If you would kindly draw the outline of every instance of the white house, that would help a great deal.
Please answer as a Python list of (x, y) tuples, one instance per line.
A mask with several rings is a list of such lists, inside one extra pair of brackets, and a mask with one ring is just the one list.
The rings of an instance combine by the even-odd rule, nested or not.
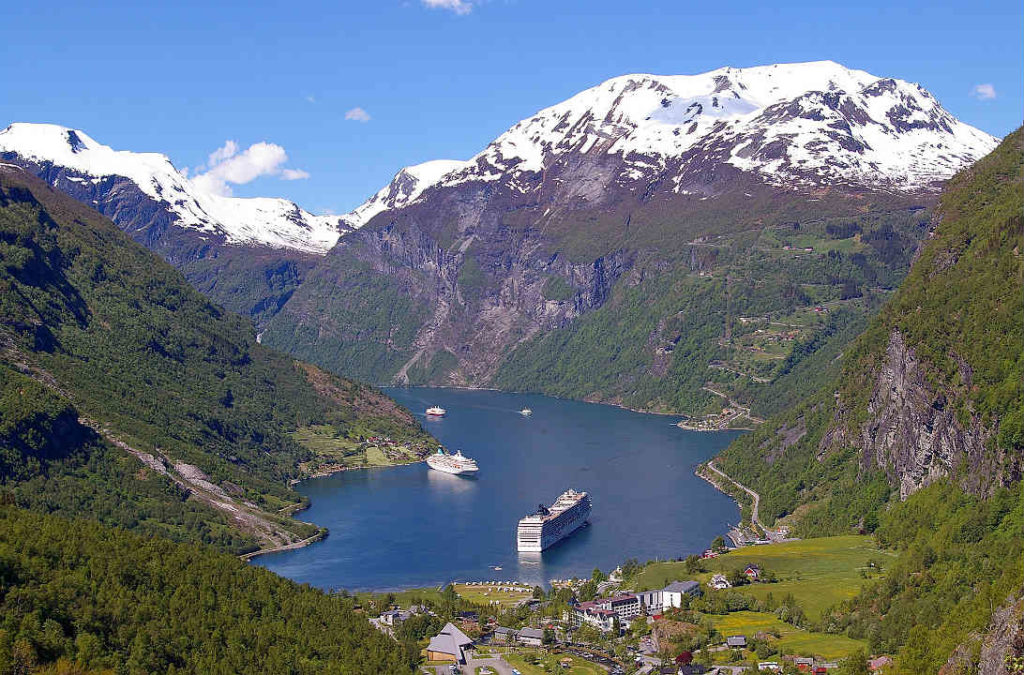
[(683, 596), (697, 597), (700, 593), (700, 585), (694, 581), (674, 581), (662, 589), (642, 592), (635, 594), (648, 612), (658, 612), (681, 607)]

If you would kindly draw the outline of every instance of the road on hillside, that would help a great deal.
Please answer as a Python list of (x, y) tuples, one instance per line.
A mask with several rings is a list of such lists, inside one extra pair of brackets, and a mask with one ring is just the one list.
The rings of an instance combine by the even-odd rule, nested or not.
[(751, 496), (753, 501), (752, 507), (751, 520), (752, 525), (765, 529), (761, 524), (758, 517), (759, 509), (759, 503), (760, 497), (758, 493), (736, 481), (723, 472), (714, 465), (714, 459), (707, 463), (708, 468), (729, 482), (737, 486)]

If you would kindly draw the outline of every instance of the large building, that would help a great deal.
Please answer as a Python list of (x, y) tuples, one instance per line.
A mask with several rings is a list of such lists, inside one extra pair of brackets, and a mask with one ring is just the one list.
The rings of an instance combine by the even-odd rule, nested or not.
[(650, 613), (665, 611), (671, 608), (681, 608), (684, 596), (695, 597), (700, 594), (700, 585), (694, 581), (674, 581), (662, 589), (658, 590), (644, 591), (636, 594), (646, 611)]
[(458, 663), (466, 663), (465, 650), (473, 645), (473, 641), (454, 625), (448, 622), (437, 636), (432, 637), (427, 648), (427, 659), (431, 661), (452, 661)]
[(621, 594), (613, 597), (596, 599), (592, 601), (581, 603), (574, 607), (572, 613), (572, 622), (575, 627), (586, 623), (605, 631), (612, 629), (617, 618), (621, 627), (628, 627), (632, 620), (643, 613), (642, 605), (637, 595), (633, 594)]

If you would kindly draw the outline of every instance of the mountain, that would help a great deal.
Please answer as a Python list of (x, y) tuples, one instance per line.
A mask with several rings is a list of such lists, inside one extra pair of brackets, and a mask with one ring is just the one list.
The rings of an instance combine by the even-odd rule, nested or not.
[(195, 286), (234, 311), (259, 318), (274, 311), (284, 302), (316, 260), (352, 229), (354, 223), (337, 216), (314, 216), (285, 199), (229, 197), (211, 193), (179, 171), (164, 154), (112, 150), (81, 131), (55, 125), (15, 123), (0, 132), (0, 162), (16, 164), (112, 219), (121, 229), (183, 271)]
[(490, 386), (620, 403), (631, 407), (698, 414), (717, 411), (734, 398), (763, 415), (788, 398), (773, 392), (829, 371), (836, 356), (907, 271), (941, 182), (994, 147), (995, 139), (956, 120), (919, 86), (826, 62), (718, 70), (695, 76), (632, 75), (615, 78), (518, 123), (467, 162), (409, 169), (354, 213), (366, 219), (315, 265), (279, 313), (267, 322), (263, 340), (327, 368), (375, 381)]
[[(833, 628), (869, 641), (872, 652), (900, 651), (899, 673), (1001, 672), (1003, 658), (987, 635), (1015, 635), (1014, 619), (1019, 625), (1024, 547), (1021, 491), (1024, 474), (1024, 272), (1024, 130), (1008, 136), (994, 152), (951, 179), (941, 197), (928, 238), (905, 281), (849, 349), (838, 377), (725, 450), (715, 463), (732, 477), (760, 491), (760, 518), (769, 524), (786, 521), (802, 536), (872, 531), (881, 544), (900, 553), (879, 583), (871, 584), (846, 607), (836, 608)], [(1009, 639), (994, 643), (1008, 650)]]
[(317, 528), (281, 514), (306, 503), (287, 484), (327, 463), (354, 461), (366, 437), (391, 436), (406, 462), (434, 445), (410, 413), (370, 387), (335, 377), (258, 344), (250, 322), (210, 302), (158, 256), (135, 243), (106, 218), (17, 167), (0, 164), (0, 487), (4, 498), (27, 508), (70, 515), (86, 514), (104, 522), (185, 541), (200, 541), (237, 553), (295, 542), (318, 534)]

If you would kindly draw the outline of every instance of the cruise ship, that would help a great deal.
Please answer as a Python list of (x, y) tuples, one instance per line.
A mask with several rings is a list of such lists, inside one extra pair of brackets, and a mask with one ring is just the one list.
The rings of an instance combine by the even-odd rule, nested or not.
[(428, 456), (426, 462), (430, 468), (438, 471), (455, 475), (474, 474), (479, 471), (476, 461), (463, 455), (460, 449), (454, 454), (445, 453), (442, 448), (438, 448), (437, 452)]
[(519, 552), (540, 552), (570, 535), (587, 522), (592, 509), (590, 497), (586, 492), (580, 492), (570, 489), (560, 495), (550, 507), (540, 506), (537, 512), (522, 518), (519, 522), (517, 532), (517, 547)]
[(427, 416), (432, 417), (445, 417), (447, 413), (445, 409), (439, 406), (432, 406), (434, 407), (427, 408), (425, 412)]

